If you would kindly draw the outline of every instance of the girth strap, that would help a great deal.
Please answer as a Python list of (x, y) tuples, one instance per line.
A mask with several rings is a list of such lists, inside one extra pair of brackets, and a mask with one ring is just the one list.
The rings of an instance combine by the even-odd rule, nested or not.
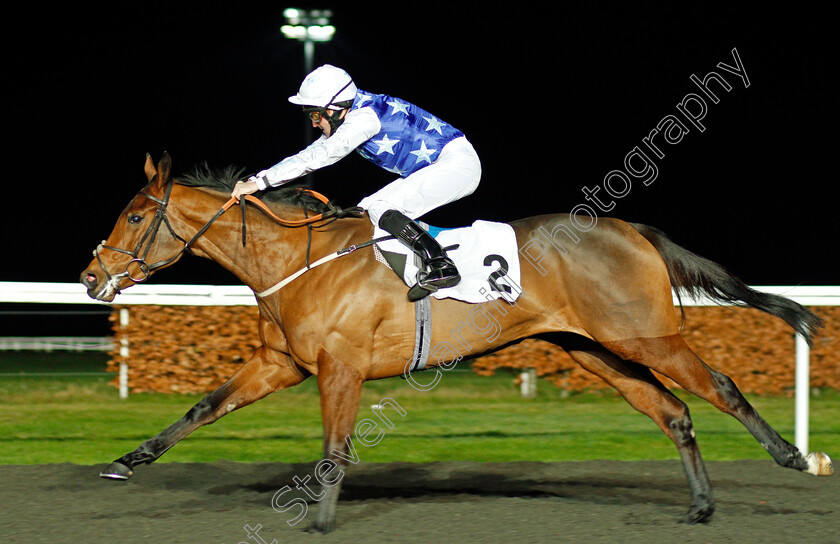
[(406, 369), (408, 374), (425, 369), (429, 356), (429, 352), (431, 344), (431, 297), (427, 296), (414, 302), (415, 308), (415, 325), (416, 329), (414, 354), (412, 358), (410, 367)]

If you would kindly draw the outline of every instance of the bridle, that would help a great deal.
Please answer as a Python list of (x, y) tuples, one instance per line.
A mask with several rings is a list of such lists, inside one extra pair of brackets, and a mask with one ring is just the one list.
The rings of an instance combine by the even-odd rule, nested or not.
[[(166, 211), (174, 183), (170, 180), (166, 187), (164, 197), (160, 199), (144, 191), (140, 191), (137, 195), (141, 195), (158, 204), (155, 216), (133, 251), (106, 245), (104, 239), (92, 253), (107, 277), (107, 281), (113, 284), (115, 288), (120, 280), (127, 277), (135, 283), (142, 283), (157, 269), (170, 264), (181, 256), (198, 236), (188, 242), (175, 233), (169, 221)], [(162, 223), (164, 223), (173, 237), (184, 243), (184, 247), (172, 258), (156, 262), (150, 265), (146, 260)], [(126, 265), (125, 271), (115, 274), (111, 274), (106, 267), (100, 256), (101, 252), (106, 249), (127, 255), (131, 258)], [(142, 277), (134, 277), (129, 270), (132, 264), (136, 265), (142, 273)]]
[[(107, 277), (107, 282), (112, 284), (118, 294), (120, 290), (117, 286), (120, 280), (127, 277), (134, 283), (141, 283), (147, 280), (155, 270), (170, 265), (190, 249), (194, 242), (204, 234), (216, 220), (220, 217), (232, 206), (238, 202), (242, 205), (242, 219), (243, 247), (245, 243), (245, 201), (252, 202), (275, 221), (287, 227), (310, 226), (315, 222), (331, 218), (336, 218), (359, 213), (360, 209), (356, 208), (345, 210), (333, 206), (326, 197), (314, 191), (307, 189), (302, 190), (317, 198), (329, 206), (330, 211), (300, 220), (286, 220), (277, 216), (261, 201), (251, 195), (243, 196), (241, 202), (232, 197), (221, 207), (211, 219), (202, 226), (190, 240), (186, 240), (175, 232), (170, 223), (166, 212), (175, 180), (171, 179), (167, 183), (163, 198), (160, 199), (144, 191), (137, 193), (158, 204), (155, 216), (133, 251), (106, 245), (104, 239), (92, 253)], [(147, 263), (147, 258), (161, 225), (165, 224), (173, 238), (183, 243), (183, 247), (172, 257), (151, 264)], [(106, 249), (130, 256), (124, 272), (112, 274), (108, 271), (99, 254)], [(138, 267), (143, 276), (133, 277), (129, 269), (133, 263)]]

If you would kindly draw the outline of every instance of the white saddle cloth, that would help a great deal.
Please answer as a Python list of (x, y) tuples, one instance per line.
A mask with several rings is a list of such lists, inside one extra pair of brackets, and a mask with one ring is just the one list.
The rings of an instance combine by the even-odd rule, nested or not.
[[(461, 281), (457, 286), (439, 290), (431, 295), (438, 299), (451, 298), (471, 303), (480, 303), (500, 298), (513, 303), (522, 291), (520, 284), (520, 267), (516, 238), (512, 227), (507, 224), (479, 220), (467, 227), (451, 229), (441, 229), (418, 223), (432, 234), (443, 248), (458, 245), (457, 249), (449, 249), (446, 254), (453, 260), (461, 276)], [(383, 254), (388, 253), (389, 262), (397, 261), (404, 267), (402, 277), (408, 287), (417, 283), (418, 266), (413, 252), (396, 239), (377, 243), (378, 250)], [(393, 269), (399, 272), (399, 265)]]

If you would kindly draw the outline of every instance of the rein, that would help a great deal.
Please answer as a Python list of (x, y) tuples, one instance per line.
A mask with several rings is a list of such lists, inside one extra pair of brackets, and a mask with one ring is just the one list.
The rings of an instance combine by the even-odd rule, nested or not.
[[(292, 221), (283, 219), (277, 216), (260, 200), (250, 195), (244, 195), (244, 199), (254, 204), (276, 222), (286, 227), (296, 227), (305, 225), (309, 227), (309, 233), (306, 252), (306, 266), (262, 292), (254, 292), (258, 298), (263, 298), (275, 293), (311, 269), (360, 249), (370, 246), (382, 241), (395, 238), (392, 236), (386, 236), (370, 240), (358, 245), (352, 245), (330, 254), (310, 264), (309, 258), (311, 243), (311, 225), (316, 222), (330, 218), (338, 218), (346, 215), (363, 213), (362, 209), (357, 207), (345, 210), (334, 207), (327, 198), (317, 192), (306, 189), (305, 191), (319, 199), (329, 207), (331, 211), (301, 220)], [(242, 204), (242, 232), (243, 248), (245, 245), (245, 200)], [(234, 203), (233, 198), (222, 207), (225, 209)]]
[[(317, 192), (305, 188), (304, 191), (313, 196), (328, 206), (331, 210), (320, 214), (300, 220), (289, 220), (281, 218), (274, 213), (266, 204), (257, 198), (251, 195), (244, 195), (244, 200), (250, 202), (259, 208), (274, 221), (281, 225), (288, 227), (297, 227), (311, 224), (321, 220), (336, 217), (342, 217), (346, 215), (359, 214), (360, 208), (341, 209), (333, 206), (325, 196)], [(222, 207), (225, 210), (237, 202), (233, 197)]]
[[(239, 201), (232, 197), (219, 209), (213, 217), (202, 226), (190, 240), (186, 240), (174, 232), (166, 213), (174, 181), (169, 180), (163, 198), (159, 199), (143, 191), (138, 193), (159, 205), (153, 220), (133, 251), (106, 245), (104, 239), (92, 253), (107, 276), (107, 280), (115, 285), (123, 278), (127, 277), (135, 283), (142, 283), (156, 270), (166, 266), (180, 258), (183, 253), (187, 252), (195, 241), (199, 238), (226, 212)], [(308, 189), (302, 189), (328, 206), (328, 211), (300, 220), (288, 220), (279, 217), (262, 201), (251, 195), (244, 195), (239, 202), (242, 206), (242, 239), (244, 248), (246, 235), (245, 216), (245, 203), (251, 202), (278, 224), (291, 228), (305, 226), (311, 229), (314, 223), (330, 219), (334, 220), (342, 217), (354, 215), (360, 217), (363, 212), (359, 207), (344, 209), (333, 206), (325, 196)], [(160, 229), (161, 223), (165, 224), (173, 237), (185, 244), (173, 257), (151, 264), (146, 263), (146, 259)], [(131, 256), (123, 272), (112, 275), (107, 269), (99, 254), (105, 249)], [(132, 276), (129, 269), (132, 264), (136, 264), (142, 274), (141, 278)], [(339, 251), (343, 254), (351, 252), (360, 247), (366, 247), (368, 243)], [(309, 247), (307, 247), (307, 269), (311, 268), (308, 263)]]
[(382, 241), (395, 238), (392, 236), (384, 236), (379, 238), (373, 239), (358, 245), (352, 245), (346, 248), (339, 250), (320, 259), (311, 264), (308, 263), (308, 250), (307, 253), (307, 265), (293, 274), (282, 280), (271, 287), (263, 291), (254, 293), (259, 298), (263, 298), (275, 293), (311, 269), (348, 254), (360, 249), (367, 247)]

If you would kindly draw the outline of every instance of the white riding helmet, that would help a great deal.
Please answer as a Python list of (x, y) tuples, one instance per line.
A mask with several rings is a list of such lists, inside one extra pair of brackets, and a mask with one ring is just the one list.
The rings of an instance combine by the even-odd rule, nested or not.
[(312, 71), (303, 81), (297, 94), (288, 98), (290, 102), (297, 105), (337, 110), (341, 109), (336, 103), (354, 100), (357, 88), (351, 77), (345, 70), (326, 64)]

